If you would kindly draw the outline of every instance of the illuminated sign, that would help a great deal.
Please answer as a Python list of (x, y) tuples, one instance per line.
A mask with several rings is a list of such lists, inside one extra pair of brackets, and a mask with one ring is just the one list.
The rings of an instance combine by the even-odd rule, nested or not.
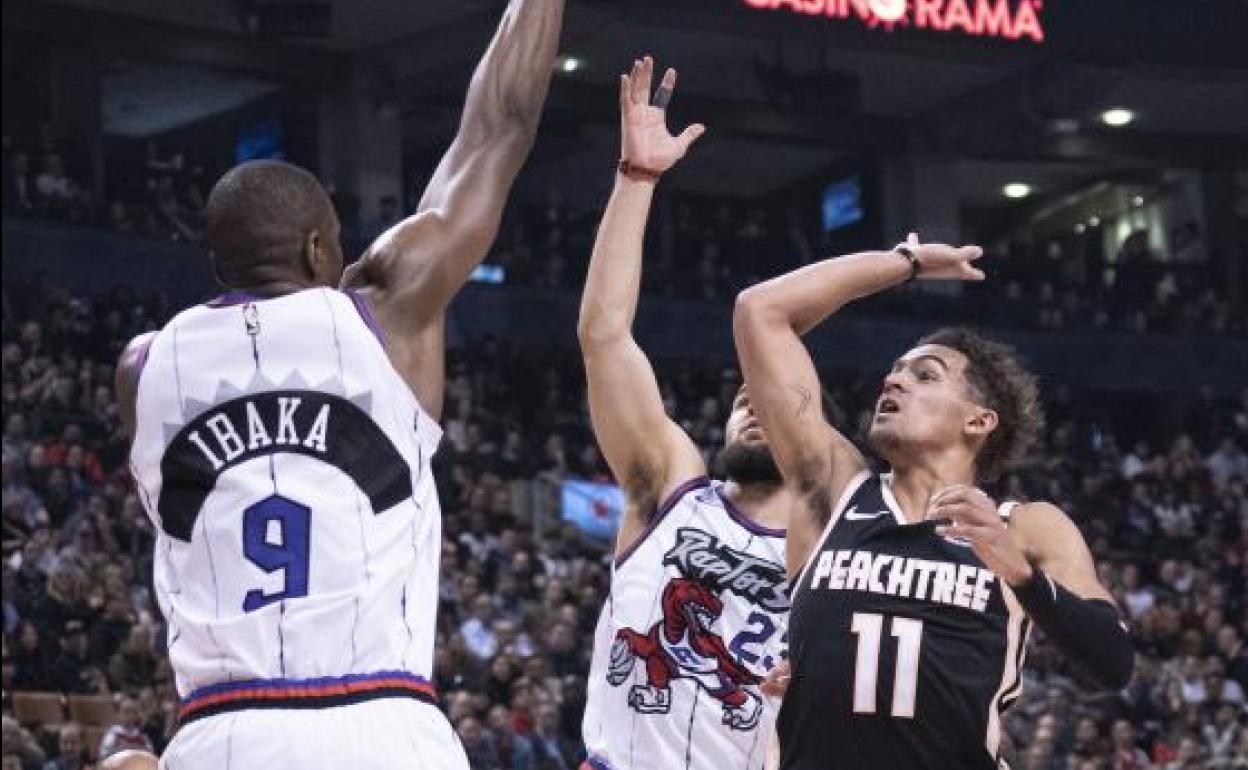
[(1041, 20), (1043, 0), (744, 0), (745, 4), (758, 10), (781, 11), (785, 10), (809, 16), (836, 19), (856, 18), (868, 27), (891, 31), (899, 26), (980, 37), (992, 37), (1015, 41), (1026, 39), (1038, 43), (1044, 43), (1045, 33)]

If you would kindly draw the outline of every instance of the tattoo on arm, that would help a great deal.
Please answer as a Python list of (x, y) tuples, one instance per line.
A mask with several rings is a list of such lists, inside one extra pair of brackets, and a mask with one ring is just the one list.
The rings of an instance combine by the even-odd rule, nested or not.
[(791, 383), (788, 387), (795, 393), (798, 399), (798, 403), (794, 413), (795, 417), (799, 419), (803, 417), (809, 408), (813, 398), (811, 391), (807, 388), (801, 385)]

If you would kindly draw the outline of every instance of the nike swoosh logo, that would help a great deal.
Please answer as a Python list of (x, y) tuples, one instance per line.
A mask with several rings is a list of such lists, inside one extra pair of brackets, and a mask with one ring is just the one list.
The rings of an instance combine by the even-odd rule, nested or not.
[(885, 510), (870, 513), (858, 513), (856, 505), (845, 511), (844, 518), (848, 520), (869, 520), (891, 513)]

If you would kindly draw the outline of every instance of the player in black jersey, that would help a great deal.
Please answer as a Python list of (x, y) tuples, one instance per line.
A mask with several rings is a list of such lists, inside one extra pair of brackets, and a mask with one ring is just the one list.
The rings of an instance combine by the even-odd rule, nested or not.
[(799, 338), (846, 303), (913, 279), (982, 280), (985, 274), (973, 265), (981, 249), (920, 243), (915, 235), (892, 251), (862, 253), (817, 263), (751, 288), (738, 297), (733, 328), (751, 402), (785, 479), (803, 491), (803, 501), (789, 518), (787, 563), (793, 589), (789, 636), (791, 676), (778, 722), (782, 770), (985, 770), (1005, 766), (1000, 755), (1000, 713), (1018, 693), (1026, 639), (1031, 623), (1038, 625), (1095, 686), (1119, 690), (1130, 678), (1133, 660), (1129, 639), (1110, 595), (1099, 583), (1085, 540), (1067, 516), (1050, 503), (997, 504), (975, 485), (992, 480), (1024, 451), (1042, 423), (1034, 381), (1009, 348), (964, 330), (941, 330), (899, 357), (886, 377), (869, 434), (872, 448), (892, 469), (875, 475), (858, 449), (823, 419), (817, 370)]

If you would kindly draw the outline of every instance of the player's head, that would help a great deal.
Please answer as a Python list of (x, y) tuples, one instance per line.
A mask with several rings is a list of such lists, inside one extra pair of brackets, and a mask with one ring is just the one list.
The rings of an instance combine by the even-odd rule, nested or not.
[(978, 481), (991, 481), (1022, 456), (1044, 424), (1035, 379), (1022, 365), (1013, 349), (965, 329), (942, 329), (921, 339), (917, 345), (898, 359), (886, 377), (869, 432), (870, 443), (880, 456), (896, 469), (942, 455), (963, 455), (971, 460)]
[(229, 288), (246, 289), (273, 283), (284, 283), (302, 286), (336, 286), (342, 277), (343, 261), (339, 240), (340, 225), (331, 200), (317, 179), (305, 170), (281, 161), (259, 160), (244, 163), (230, 170), (215, 184), (208, 198), (206, 209), (206, 238), (219, 280)]
[(778, 484), (782, 482), (782, 477), (772, 455), (764, 433), (753, 411), (746, 387), (742, 385), (737, 391), (724, 430), (724, 446), (715, 459), (716, 472), (724, 478), (746, 484), (751, 483)]

